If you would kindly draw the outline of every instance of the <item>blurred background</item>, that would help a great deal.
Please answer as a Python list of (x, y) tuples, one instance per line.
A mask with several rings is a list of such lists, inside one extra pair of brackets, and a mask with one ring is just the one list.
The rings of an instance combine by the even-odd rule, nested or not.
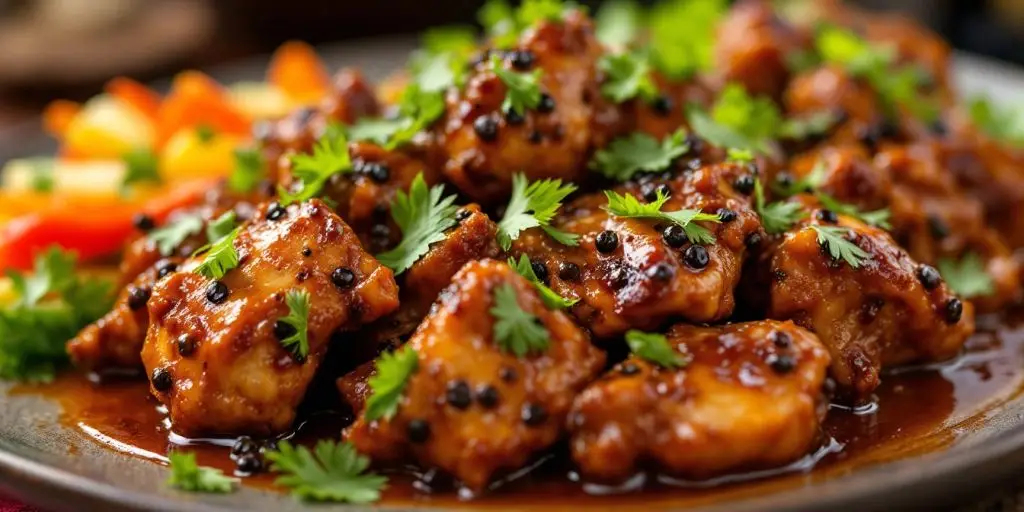
[[(83, 100), (98, 92), (105, 81), (120, 74), (146, 81), (166, 76), (185, 67), (209, 67), (239, 58), (267, 53), (288, 38), (320, 43), (391, 34), (414, 33), (432, 24), (463, 22), (471, 24), (481, 0), (95, 0), (0, 0), (0, 127), (36, 117), (47, 101), (56, 97)], [(870, 8), (901, 11), (916, 17), (945, 35), (957, 48), (1024, 65), (1024, 0), (861, 0)], [(600, 0), (583, 1), (595, 7)]]

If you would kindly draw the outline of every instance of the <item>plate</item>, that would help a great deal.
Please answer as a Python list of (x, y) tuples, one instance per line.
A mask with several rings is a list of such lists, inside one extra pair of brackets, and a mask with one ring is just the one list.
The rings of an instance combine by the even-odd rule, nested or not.
[[(954, 412), (943, 421), (941, 432), (890, 442), (886, 453), (926, 453), (890, 461), (867, 459), (855, 465), (837, 464), (826, 471), (806, 473), (798, 467), (782, 477), (730, 485), (727, 491), (711, 493), (711, 497), (693, 498), (686, 488), (635, 503), (621, 497), (589, 499), (589, 507), (654, 510), (746, 511), (899, 510), (946, 508), (969, 500), (1016, 475), (1024, 465), (1024, 404), (1019, 379), (1011, 379), (984, 396), (956, 395)], [(61, 407), (51, 399), (29, 392), (12, 392), (14, 385), (0, 383), (0, 492), (51, 510), (153, 511), (162, 510), (216, 511), (241, 510), (288, 512), (311, 510), (284, 494), (245, 487), (230, 495), (197, 495), (174, 492), (163, 485), (168, 472), (147, 453), (128, 454), (118, 441), (61, 421)], [(349, 64), (362, 68), (371, 79), (379, 79), (402, 64), (413, 44), (412, 39), (378, 39), (322, 48), (322, 54), (334, 68)], [(1011, 101), (1024, 84), (1024, 73), (1000, 64), (968, 56), (956, 56), (954, 77), (966, 95), (985, 93), (998, 101)], [(498, 500), (466, 501), (421, 496), (386, 505), (391, 510), (457, 509), (569, 509), (573, 502), (528, 499), (506, 494)], [(29, 134), (18, 139), (0, 137), (0, 160), (49, 148), (37, 125)], [(265, 68), (266, 58), (250, 60), (210, 71), (213, 76), (225, 82), (259, 78)], [(1015, 337), (1013, 354), (1002, 352), (1004, 370), (1024, 360), (1024, 330), (1002, 332), (1001, 337)], [(338, 505), (314, 509), (353, 512), (372, 508)], [(970, 354), (949, 365), (971, 365)], [(867, 414), (864, 421), (878, 421)]]

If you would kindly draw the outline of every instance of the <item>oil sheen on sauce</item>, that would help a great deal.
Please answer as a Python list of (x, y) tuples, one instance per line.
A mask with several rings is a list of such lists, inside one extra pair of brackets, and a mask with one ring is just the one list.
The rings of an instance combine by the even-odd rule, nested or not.
[[(1001, 318), (979, 319), (979, 332), (969, 341), (963, 354), (955, 360), (927, 367), (905, 368), (885, 375), (873, 403), (855, 410), (833, 404), (824, 424), (821, 447), (801, 460), (781, 469), (736, 475), (709, 482), (684, 482), (644, 473), (615, 488), (581, 482), (569, 463), (564, 446), (558, 447), (526, 469), (505, 478), (489, 492), (468, 501), (445, 478), (432, 474), (393, 473), (383, 499), (388, 502), (445, 505), (471, 504), (475, 508), (515, 500), (516, 505), (542, 504), (555, 508), (595, 505), (624, 508), (663, 503), (678, 506), (692, 506), (758, 495), (812, 483), (848, 473), (865, 466), (942, 449), (955, 439), (956, 433), (984, 420), (985, 414), (1018, 395), (1024, 382), (1024, 315), (1018, 313)], [(173, 435), (144, 381), (118, 380), (96, 384), (79, 375), (70, 374), (47, 386), (17, 389), (15, 393), (41, 393), (63, 405), (62, 421), (91, 439), (113, 449), (164, 464), (167, 450), (186, 444), (198, 454), (199, 463), (232, 472), (235, 468), (228, 455), (231, 440), (186, 440)], [(344, 414), (320, 412), (306, 415), (293, 437), (299, 442), (310, 443), (321, 437), (337, 438), (341, 429), (351, 418)], [(264, 474), (244, 479), (246, 485), (272, 489), (273, 475)]]

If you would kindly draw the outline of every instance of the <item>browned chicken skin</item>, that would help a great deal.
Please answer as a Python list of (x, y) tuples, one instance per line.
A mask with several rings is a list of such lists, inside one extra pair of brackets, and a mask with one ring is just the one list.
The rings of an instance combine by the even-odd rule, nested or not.
[(715, 49), (717, 68), (725, 81), (741, 83), (749, 93), (777, 98), (781, 95), (790, 75), (787, 58), (790, 54), (810, 47), (810, 37), (779, 19), (770, 2), (756, 1), (745, 1), (732, 8), (718, 26)]
[[(516, 469), (560, 438), (572, 399), (604, 366), (604, 354), (591, 345), (586, 334), (562, 312), (547, 310), (531, 285), (502, 262), (488, 260), (467, 264), (455, 277), (450, 288), (445, 291), (436, 310), (430, 314), (406, 346), (418, 353), (418, 369), (409, 380), (395, 417), (368, 421), (361, 415), (345, 434), (358, 450), (379, 462), (397, 462), (409, 456), (425, 467), (437, 467), (453, 475), (473, 491), (481, 491), (498, 471)], [(520, 358), (499, 349), (493, 336), (494, 320), (490, 312), (495, 288), (506, 283), (515, 288), (520, 306), (538, 317), (550, 334), (550, 345), (545, 352)], [(410, 423), (426, 424), (429, 434), (424, 440), (410, 435)], [(460, 393), (448, 393), (453, 388), (464, 388), (469, 399), (465, 404)]]
[(822, 391), (830, 356), (814, 335), (792, 323), (768, 320), (715, 327), (675, 326), (666, 334), (669, 344), (690, 362), (680, 369), (666, 369), (634, 355), (584, 390), (574, 402), (568, 421), (573, 459), (587, 478), (615, 482), (630, 476), (649, 463), (661, 472), (688, 479), (704, 479), (732, 472), (779, 466), (803, 457), (816, 444), (827, 404)]
[[(185, 262), (181, 271), (157, 283), (149, 303), (150, 325), (142, 355), (153, 393), (166, 406), (175, 432), (187, 436), (226, 434), (270, 435), (290, 428), (296, 409), (327, 349), (328, 341), (335, 331), (351, 331), (398, 308), (398, 292), (392, 272), (363, 250), (353, 231), (322, 202), (315, 200), (283, 209), (273, 204), (261, 206), (255, 219), (242, 227), (235, 242), (241, 265), (216, 282), (192, 272), (203, 255)], [(289, 290), (307, 290), (310, 296), (308, 327), (309, 353), (304, 362), (284, 348), (276, 334), (276, 320), (288, 314), (285, 297)], [(359, 343), (358, 339), (342, 334), (336, 342)]]

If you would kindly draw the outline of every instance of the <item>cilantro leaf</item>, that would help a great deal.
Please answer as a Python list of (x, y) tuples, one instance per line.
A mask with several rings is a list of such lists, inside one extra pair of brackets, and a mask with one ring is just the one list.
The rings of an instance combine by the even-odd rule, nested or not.
[(320, 440), (312, 452), (304, 446), (293, 447), (289, 441), (280, 441), (278, 451), (267, 452), (266, 459), (272, 463), (271, 470), (282, 474), (274, 484), (290, 488), (293, 496), (302, 500), (326, 502), (345, 502), (355, 504), (367, 504), (379, 500), (381, 491), (386, 485), (387, 477), (367, 472), (370, 462), (368, 458), (359, 454), (350, 442), (337, 443), (329, 440)]
[(695, 224), (693, 221), (722, 222), (717, 214), (709, 214), (693, 209), (682, 209), (670, 212), (660, 211), (669, 198), (662, 190), (658, 188), (656, 199), (650, 203), (641, 203), (637, 198), (630, 194), (621, 194), (608, 190), (604, 191), (608, 201), (605, 210), (616, 217), (647, 219), (666, 221), (680, 226), (691, 243), (700, 244), (709, 244), (714, 242), (715, 238), (711, 232), (702, 226)]
[(839, 214), (856, 218), (865, 223), (873, 226), (888, 230), (892, 229), (889, 219), (891, 215), (888, 209), (884, 209), (866, 212), (861, 212), (858, 208), (853, 205), (841, 202), (826, 193), (818, 191), (814, 194), (824, 208), (831, 210)]
[(256, 187), (266, 176), (264, 159), (260, 151), (254, 148), (239, 148), (234, 150), (234, 166), (232, 172), (229, 176), (227, 184), (230, 189), (236, 192), (244, 193), (253, 191)]
[(8, 270), (7, 275), (12, 281), (14, 290), (20, 298), (14, 305), (27, 306), (35, 306), (47, 295), (53, 293), (62, 293), (74, 285), (75, 281), (74, 271), (76, 259), (73, 255), (63, 253), (57, 247), (53, 247), (39, 254), (34, 260), (34, 273), (28, 277), (15, 270)]
[(773, 189), (776, 193), (785, 197), (789, 197), (798, 194), (812, 192), (818, 189), (825, 183), (828, 173), (828, 166), (823, 160), (819, 160), (808, 174), (801, 179), (784, 184), (777, 181), (773, 184)]
[(513, 176), (513, 187), (511, 196), (503, 217), (498, 227), (497, 239), (502, 248), (507, 251), (511, 248), (512, 241), (516, 239), (523, 230), (540, 227), (550, 236), (563, 245), (574, 246), (578, 244), (578, 235), (560, 231), (551, 227), (550, 223), (565, 198), (577, 189), (573, 183), (563, 185), (560, 179), (546, 179), (529, 183), (525, 175), (518, 173)]
[(291, 352), (297, 360), (303, 361), (309, 355), (308, 321), (310, 306), (310, 293), (304, 289), (292, 290), (287, 291), (285, 302), (289, 309), (289, 314), (277, 320), (282, 323), (291, 326), (294, 332), (279, 341), (286, 350)]
[(378, 118), (361, 118), (355, 123), (347, 128), (347, 134), (350, 139), (356, 141), (369, 141), (381, 146), (385, 146), (394, 135), (407, 126), (407, 119), (401, 118), (390, 119)]
[(518, 357), (523, 357), (531, 353), (537, 353), (546, 351), (549, 345), (549, 332), (537, 316), (523, 309), (519, 304), (515, 287), (507, 282), (493, 289), (494, 306), (489, 310), (494, 319), (493, 333), (498, 346), (505, 352), (514, 354)]
[(984, 262), (976, 253), (968, 252), (959, 261), (949, 258), (943, 258), (938, 261), (938, 269), (943, 278), (951, 289), (961, 296), (968, 299), (990, 295), (995, 291), (995, 284), (985, 268)]
[(764, 152), (766, 149), (761, 142), (756, 142), (730, 127), (716, 122), (709, 114), (692, 104), (687, 110), (688, 121), (694, 133), (706, 141), (715, 146)]
[(595, 30), (596, 36), (601, 43), (613, 49), (624, 49), (637, 39), (641, 29), (643, 10), (639, 4), (632, 0), (612, 0), (603, 3), (595, 16)]
[(631, 180), (637, 172), (653, 172), (667, 169), (675, 159), (687, 153), (690, 149), (684, 130), (678, 130), (660, 142), (645, 133), (636, 132), (626, 137), (613, 140), (607, 147), (596, 152), (590, 167), (597, 170), (606, 177), (619, 181)]
[(403, 238), (398, 246), (389, 251), (377, 255), (377, 259), (384, 265), (392, 269), (396, 275), (408, 270), (417, 260), (428, 252), (431, 244), (443, 240), (445, 231), (456, 224), (455, 216), (458, 207), (454, 205), (455, 195), (443, 196), (444, 188), (441, 184), (428, 189), (421, 172), (414, 180), (408, 194), (402, 191), (397, 191), (392, 207), (392, 216), (402, 232)]
[(799, 203), (782, 201), (766, 204), (763, 188), (759, 180), (755, 180), (754, 196), (755, 200), (755, 211), (759, 214), (763, 227), (768, 234), (780, 234), (787, 231), (798, 222), (806, 217), (807, 213)]
[(1024, 146), (1024, 109), (1018, 108), (1010, 108), (1006, 105), (996, 105), (987, 98), (983, 97), (978, 97), (971, 100), (968, 107), (969, 112), (974, 124), (983, 132), (995, 139), (1017, 146)]
[(727, 151), (727, 161), (745, 164), (755, 163), (755, 153), (748, 149), (728, 148)]
[(223, 493), (229, 493), (234, 491), (238, 480), (224, 475), (222, 471), (212, 468), (198, 466), (195, 454), (175, 450), (168, 453), (170, 464), (171, 474), (167, 481), (167, 485), (188, 492)]
[(855, 269), (860, 267), (864, 261), (870, 259), (871, 255), (845, 237), (855, 235), (849, 228), (837, 226), (828, 226), (812, 225), (810, 226), (817, 234), (817, 241), (821, 246), (826, 248), (832, 259), (837, 261), (841, 259)]
[(711, 70), (714, 60), (713, 54), (716, 30), (719, 22), (727, 10), (727, 0), (668, 0), (656, 4), (649, 13), (649, 37), (656, 67), (671, 79), (686, 79), (700, 71)]
[(691, 107), (689, 115), (694, 131), (713, 144), (718, 146), (749, 150), (765, 153), (769, 151), (769, 143), (776, 135), (782, 123), (782, 115), (772, 100), (765, 97), (751, 97), (741, 85), (731, 82), (725, 87), (713, 106), (709, 117), (697, 108)]
[(626, 341), (632, 353), (641, 358), (665, 368), (674, 369), (682, 367), (688, 364), (687, 359), (673, 349), (664, 335), (655, 333), (647, 333), (637, 330), (628, 330), (625, 336)]
[(521, 115), (525, 115), (527, 109), (535, 108), (540, 104), (542, 97), (540, 86), (540, 77), (543, 71), (539, 67), (530, 72), (518, 72), (504, 68), (503, 60), (497, 55), (492, 55), (490, 62), (491, 69), (506, 87), (506, 95), (502, 105), (502, 110), (507, 113), (514, 112)]
[(203, 218), (198, 214), (191, 215), (183, 215), (168, 223), (164, 226), (150, 232), (147, 236), (148, 240), (155, 243), (161, 255), (168, 256), (189, 237), (201, 232), (204, 224)]
[(599, 69), (606, 74), (605, 82), (601, 85), (601, 91), (603, 95), (617, 103), (622, 103), (638, 97), (646, 101), (652, 101), (659, 95), (659, 90), (652, 77), (648, 56), (640, 52), (629, 52), (618, 54), (604, 54), (598, 62)]
[(518, 262), (513, 258), (508, 258), (508, 265), (534, 285), (543, 301), (548, 308), (554, 310), (565, 309), (571, 307), (580, 301), (577, 299), (568, 299), (561, 296), (556, 292), (541, 281), (534, 271), (532, 267), (530, 259), (525, 255), (521, 255)]
[(233, 210), (228, 210), (208, 224), (206, 230), (207, 239), (211, 241), (219, 240), (229, 235), (237, 226), (237, 213)]
[(476, 50), (477, 44), (476, 30), (472, 26), (459, 25), (431, 27), (422, 35), (421, 42), (424, 50), (431, 54), (450, 54), (467, 55), (472, 53)]
[(418, 354), (412, 347), (406, 346), (396, 351), (383, 353), (377, 361), (376, 366), (377, 373), (369, 379), (368, 384), (372, 392), (366, 403), (364, 414), (367, 421), (374, 421), (380, 418), (390, 419), (396, 414), (409, 379), (416, 372), (418, 365)]
[(157, 155), (150, 149), (141, 147), (129, 151), (121, 156), (126, 168), (121, 187), (123, 193), (131, 186), (140, 183), (160, 183), (162, 179), (159, 172)]
[(507, 48), (515, 44), (519, 30), (514, 9), (504, 0), (487, 0), (477, 14), (478, 21), (484, 28), (493, 45), (497, 48), (502, 49)]
[(297, 202), (303, 202), (319, 195), (327, 181), (336, 174), (351, 172), (353, 168), (348, 149), (348, 144), (343, 130), (336, 126), (329, 126), (325, 133), (316, 143), (312, 155), (302, 154), (291, 155), (292, 169), (292, 174), (299, 181), (293, 188), (294, 192), (279, 186), (278, 191), (282, 206)]
[(812, 137), (824, 135), (836, 124), (839, 118), (835, 113), (827, 110), (814, 113), (804, 117), (798, 118), (790, 118), (785, 120), (779, 129), (778, 136), (781, 138), (795, 140), (803, 140)]
[(235, 268), (239, 265), (239, 256), (234, 246), (234, 242), (240, 231), (240, 227), (237, 227), (225, 236), (214, 242), (208, 248), (204, 248), (207, 252), (201, 263), (194, 270), (194, 272), (208, 278), (218, 280), (224, 277), (227, 272)]
[[(404, 90), (399, 106), (399, 117), (392, 119), (382, 119), (364, 118), (348, 128), (348, 136), (354, 140), (369, 140), (387, 149), (392, 150), (413, 141), (416, 135), (429, 127), (444, 114), (445, 106), (443, 92), (426, 90), (416, 82)], [(438, 83), (428, 86), (439, 87)]]

